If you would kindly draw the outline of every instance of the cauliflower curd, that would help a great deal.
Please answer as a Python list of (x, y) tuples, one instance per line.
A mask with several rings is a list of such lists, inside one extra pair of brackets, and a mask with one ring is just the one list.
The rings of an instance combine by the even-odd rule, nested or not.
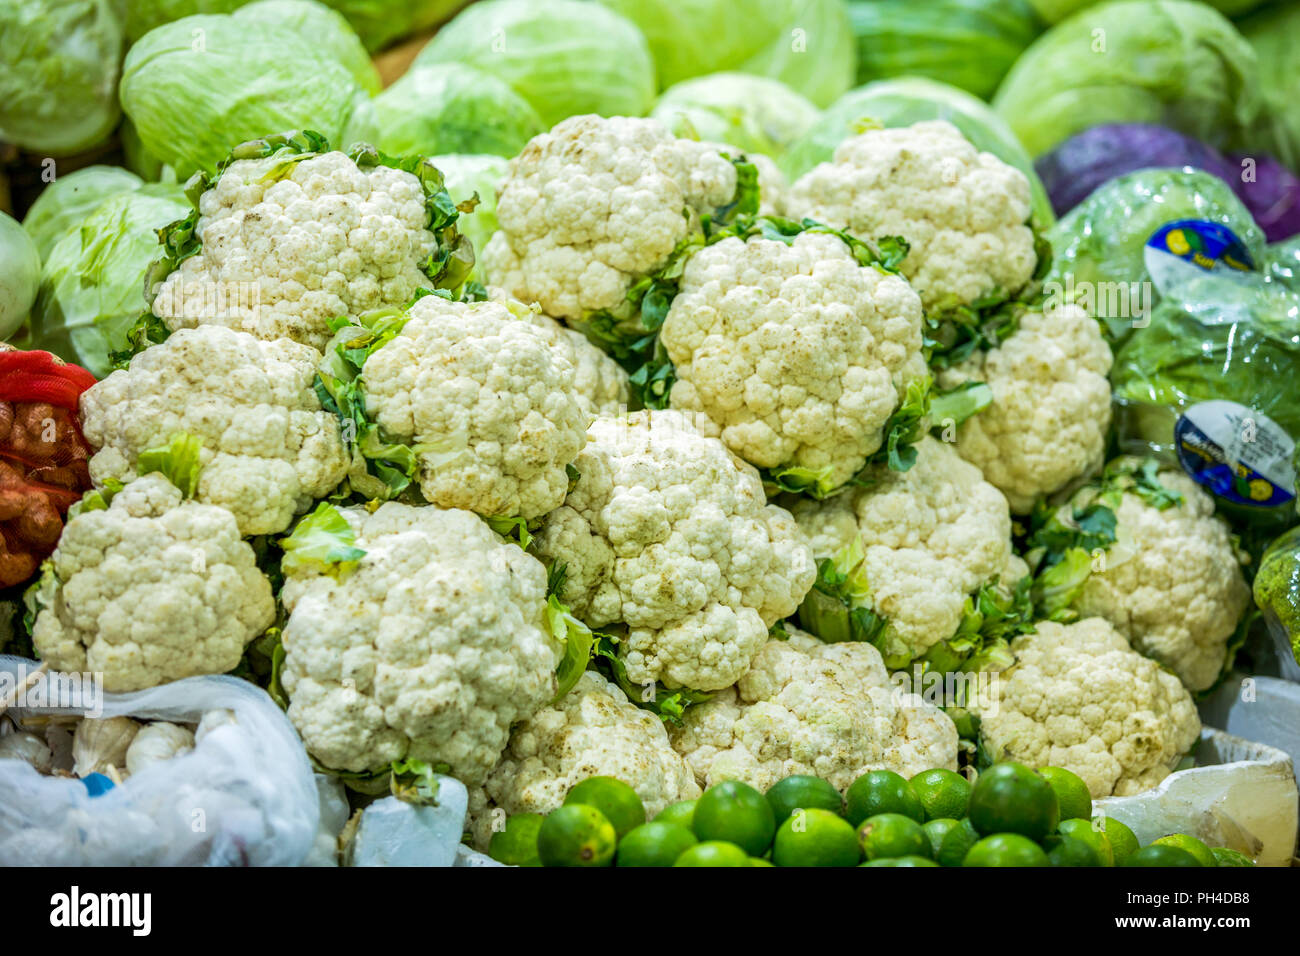
[(631, 682), (708, 691), (731, 685), (743, 674), (766, 639), (769, 625), (794, 612), (816, 576), (810, 548), (787, 511), (767, 503), (758, 473), (731, 454), (719, 440), (699, 434), (682, 414), (671, 411), (644, 411), (621, 418), (600, 418), (588, 429), (588, 443), (574, 463), (581, 476), (563, 505), (547, 516), (533, 543), (543, 562), (565, 564), (566, 586), (561, 598), (592, 628), (626, 624), (619, 651)]
[(950, 718), (939, 708), (893, 685), (879, 652), (867, 643), (827, 644), (794, 629), (788, 640), (768, 640), (737, 684), (686, 710), (682, 727), (672, 733), (673, 746), (686, 759), (702, 788), (733, 778), (764, 790), (790, 774), (815, 774), (843, 791), (862, 773), (885, 768), (909, 777), (930, 768), (957, 769), (958, 733)]
[(287, 573), (282, 599), (289, 616), (282, 635), (285, 657), (281, 681), (290, 699), (288, 713), (310, 753), (329, 768), (350, 771), (381, 771), (400, 758), (447, 764), (458, 778), (470, 785), (482, 783), (506, 746), (511, 725), (532, 716), (556, 691), (555, 669), (562, 649), (545, 627), (546, 571), (537, 560), (502, 540), (471, 512), (388, 502), (371, 514), (360, 508), (339, 509), (356, 533), (356, 546), (366, 551), (354, 569), (337, 576), (303, 568)]
[(675, 366), (677, 380), (669, 396), (672, 408), (701, 413), (694, 418), (700, 430), (719, 436), (733, 452), (759, 468), (801, 467), (823, 474), (823, 486), (836, 488), (853, 476), (882, 444), (882, 428), (899, 404), (908, 382), (924, 375), (920, 301), (902, 278), (858, 263), (846, 244), (833, 234), (803, 232), (789, 243), (765, 238), (726, 238), (697, 252), (688, 261), (661, 331), (661, 342)]
[(270, 582), (258, 569), (253, 549), (241, 539), (234, 517), (222, 508), (182, 499), (182, 493), (159, 473), (149, 473), (116, 494), (107, 509), (85, 511), (69, 521), (39, 586), (32, 645), (54, 670), (102, 672), (105, 690), (116, 692), (138, 690), (195, 675), (223, 673), (237, 666), (247, 644), (272, 624), (276, 613)]
[(1031, 767), (1056, 766), (1071, 770), (1086, 782), (1093, 798), (1133, 795), (1158, 785), (1198, 740), (1201, 725), (1192, 698), (1176, 677), (1166, 672), (1155, 662), (1135, 652), (1121, 634), (1101, 618), (1088, 618), (1069, 625), (1040, 621), (1035, 633), (1021, 635), (1011, 643), (1017, 664), (1002, 674), (995, 704), (980, 715), (982, 744), (992, 760), (1017, 760)]
[(344, 478), (349, 461), (336, 416), (324, 411), (312, 386), (320, 356), (314, 349), (283, 339), (269, 342), (217, 325), (176, 331), (166, 341), (135, 355), (127, 369), (117, 371), (82, 394), (80, 407), (84, 434), (96, 452), (89, 462), (92, 479), (99, 485), (112, 478), (127, 483), (136, 477), (136, 462), (143, 451), (164, 445), (177, 432), (188, 432), (203, 441), (197, 501), (221, 506), (234, 515), (243, 536), (281, 532), (316, 499), (326, 495)]
[(1010, 296), (1030, 282), (1037, 264), (1033, 233), (1027, 224), (1031, 211), (1031, 187), (1025, 175), (989, 153), (978, 151), (951, 123), (934, 119), (901, 128), (871, 130), (845, 140), (836, 148), (832, 161), (819, 164), (792, 185), (785, 203), (789, 215), (816, 219), (871, 242), (886, 236), (901, 236), (911, 247), (900, 267), (920, 297), (928, 315), (971, 304), (995, 294)]

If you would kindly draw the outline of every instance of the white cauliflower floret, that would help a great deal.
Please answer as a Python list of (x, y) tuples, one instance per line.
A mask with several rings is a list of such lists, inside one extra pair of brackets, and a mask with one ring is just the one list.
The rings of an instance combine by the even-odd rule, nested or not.
[(1015, 293), (1030, 281), (1037, 265), (1032, 230), (1026, 225), (1031, 213), (1031, 188), (1025, 175), (989, 153), (979, 151), (949, 122), (936, 120), (920, 122), (909, 127), (871, 130), (841, 142), (831, 162), (821, 163), (794, 183), (785, 202), (789, 215), (816, 219), (872, 242), (886, 236), (902, 236), (911, 246), (900, 267), (918, 293), (928, 314), (970, 304), (996, 292)]
[[(1228, 524), (1215, 516), (1213, 499), (1181, 471), (1161, 471), (1157, 477), (1166, 488), (1182, 495), (1184, 503), (1160, 509), (1128, 490), (1116, 509), (1116, 541), (1094, 567), (1073, 606), (1083, 615), (1105, 618), (1140, 652), (1169, 667), (1192, 692), (1213, 686), (1224, 666), (1227, 645), (1251, 599), (1251, 591), (1244, 578)], [(1086, 503), (1088, 490), (1077, 496), (1076, 504)]]
[(192, 434), (203, 442), (197, 500), (227, 508), (235, 517), (244, 536), (285, 531), (294, 516), (336, 487), (349, 468), (337, 417), (322, 410), (313, 386), (320, 353), (287, 340), (268, 342), (217, 325), (179, 331), (133, 358), (128, 369), (117, 371), (82, 394), (80, 407), (85, 437), (98, 450), (89, 463), (92, 478), (101, 485), (107, 480), (133, 481), (139, 453), (166, 444), (177, 431)]
[(270, 582), (258, 569), (253, 549), (242, 540), (233, 515), (221, 508), (182, 499), (182, 493), (159, 473), (149, 473), (116, 494), (107, 509), (85, 511), (68, 522), (39, 587), (33, 643), (41, 658), (57, 671), (102, 672), (105, 689), (112, 692), (137, 690), (195, 675), (223, 673), (237, 666), (247, 644), (273, 624), (275, 609)]
[(589, 420), (603, 415), (614, 416), (628, 406), (630, 396), (628, 375), (616, 361), (589, 341), (581, 332), (563, 326), (551, 318), (540, 313), (531, 313), (530, 322), (545, 334), (552, 349), (573, 367), (569, 385), (575, 398)]
[(886, 619), (893, 632), (915, 656), (953, 636), (962, 619), (965, 599), (992, 581), (1012, 586), (1026, 571), (1024, 563), (1012, 553), (1010, 513), (1004, 496), (983, 478), (978, 468), (960, 458), (952, 447), (927, 435), (916, 445), (917, 459), (913, 467), (902, 473), (877, 465), (869, 487), (857, 488), (823, 502), (800, 500), (792, 509), (796, 521), (810, 538), (817, 559), (832, 558), (859, 538), (874, 613)]
[(660, 123), (649, 119), (584, 115), (567, 118), (548, 132), (533, 138), (510, 164), (510, 170), (499, 190), (497, 216), (500, 228), (482, 251), (483, 268), (495, 283), (523, 302), (538, 302), (545, 313), (574, 323), (594, 312), (603, 310), (618, 318), (630, 318), (634, 308), (626, 298), (632, 283), (664, 266), (679, 242), (700, 231), (699, 216), (731, 202), (736, 188), (736, 169), (714, 146), (672, 136)]
[(966, 362), (938, 374), (938, 385), (947, 389), (970, 381), (987, 382), (993, 394), (993, 404), (959, 426), (956, 447), (961, 456), (981, 468), (986, 479), (1006, 495), (1014, 513), (1029, 513), (1035, 501), (1066, 486), (1070, 481), (1101, 465), (1112, 412), (1108, 376), (1113, 357), (1097, 322), (1073, 304), (1044, 312), (1028, 312), (1021, 318), (1019, 328), (998, 348), (974, 355)]
[(599, 418), (588, 431), (588, 444), (574, 463), (581, 476), (563, 506), (548, 515), (533, 544), (545, 562), (564, 563), (568, 577), (562, 597), (590, 627), (625, 624), (628, 632), (620, 638), (620, 652), (631, 682), (714, 691), (737, 681), (767, 638), (767, 628), (796, 609), (816, 577), (811, 551), (788, 512), (767, 503), (758, 473), (731, 454), (719, 440), (702, 436), (679, 412), (647, 410), (621, 418)]
[(1031, 767), (1056, 766), (1070, 770), (1083, 779), (1094, 798), (1131, 795), (1157, 786), (1199, 739), (1200, 723), (1192, 698), (1176, 678), (1130, 648), (1125, 638), (1101, 618), (1089, 618), (1067, 625), (1051, 622), (1038, 622), (1035, 632), (1017, 637), (1011, 645), (1017, 664), (1001, 674), (996, 698), (980, 706), (982, 744), (994, 760), (1016, 760)]
[[(322, 349), (331, 335), (326, 323), (333, 318), (407, 303), (418, 289), (434, 286), (420, 268), (437, 243), (429, 229), (423, 186), (414, 174), (381, 165), (365, 169), (337, 150), (299, 160), (282, 155), (232, 162), (200, 199), (196, 232), (202, 251), (184, 261), (162, 284), (152, 309), (172, 330), (211, 323), (248, 332), (262, 339), (287, 338)], [(291, 169), (281, 178), (270, 174), (289, 163)]]
[(498, 537), (471, 512), (388, 502), (371, 515), (363, 509), (339, 509), (356, 533), (356, 546), (366, 552), (354, 569), (338, 578), (297, 567), (287, 575), (281, 599), (290, 615), (282, 636), (285, 653), (282, 681), (290, 700), (288, 714), (310, 752), (325, 765), (338, 770), (377, 771), (402, 758), (449, 764), (454, 775), (471, 785), (481, 783), (505, 749), (511, 725), (532, 715), (556, 693), (555, 669), (562, 649), (545, 627), (546, 571), (540, 562)]
[(788, 641), (769, 640), (736, 685), (685, 711), (682, 727), (671, 734), (673, 745), (691, 767), (701, 787), (708, 787), (728, 779), (741, 780), (763, 791), (790, 774), (816, 774), (843, 792), (860, 774), (886, 768), (909, 777), (929, 768), (957, 768), (958, 733), (950, 718), (938, 707), (893, 685), (878, 650), (866, 643), (827, 644), (794, 629)]
[(501, 809), (507, 814), (535, 813), (546, 814), (560, 806), (571, 787), (592, 776), (612, 776), (634, 787), (650, 819), (671, 803), (701, 795), (691, 770), (672, 748), (661, 719), (631, 703), (619, 688), (594, 671), (586, 671), (566, 697), (546, 707), (514, 729), (502, 760), (490, 773), (484, 785), (487, 800), (475, 815), (473, 830), (482, 847), (491, 839), (492, 810)]
[(757, 237), (744, 241), (733, 236), (697, 252), (688, 262), (661, 331), (661, 341), (677, 372), (670, 398), (672, 407), (704, 414), (695, 421), (706, 432), (719, 435), (732, 452), (760, 467), (794, 466), (824, 473), (826, 486), (837, 487), (853, 476), (882, 444), (882, 428), (899, 403), (908, 380), (923, 374), (920, 300), (901, 277), (859, 265), (844, 242), (832, 235), (804, 232), (789, 243)]
[(418, 451), (420, 488), (426, 500), (443, 507), (469, 509), (485, 515), (537, 517), (562, 504), (569, 482), (566, 470), (584, 444), (588, 418), (574, 391), (574, 369), (551, 344), (551, 338), (528, 321), (521, 321), (506, 304), (493, 301), (462, 303), (430, 295), (413, 304), (402, 332), (370, 356), (364, 367), (366, 412), (391, 436), (411, 443)]

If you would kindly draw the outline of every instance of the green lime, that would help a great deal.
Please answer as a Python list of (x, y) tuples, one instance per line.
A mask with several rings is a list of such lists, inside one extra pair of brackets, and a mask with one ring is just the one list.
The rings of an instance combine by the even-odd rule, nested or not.
[(676, 823), (691, 828), (695, 809), (696, 801), (692, 799), (670, 804), (658, 813), (653, 819), (657, 822)]
[(783, 867), (854, 867), (861, 860), (858, 840), (853, 827), (837, 814), (827, 809), (813, 808), (807, 809), (799, 808), (778, 827), (773, 846), (772, 860), (775, 865)]
[(616, 865), (622, 867), (671, 867), (684, 850), (698, 843), (691, 830), (678, 824), (653, 821), (633, 828), (618, 843), (616, 855)]
[(796, 808), (828, 810), (837, 814), (841, 812), (842, 800), (838, 790), (827, 781), (811, 775), (791, 775), (772, 785), (765, 795), (773, 810), (777, 825), (782, 824)]
[(890, 857), (913, 856), (929, 856), (931, 852), (930, 840), (920, 824), (910, 817), (896, 813), (885, 813), (872, 816), (863, 822), (857, 832), (864, 856), (868, 860)]
[(901, 857), (885, 857), (865, 862), (858, 865), (866, 867), (936, 867), (940, 865), (926, 857), (910, 855)]
[(1038, 770), (1038, 774), (1046, 780), (1056, 795), (1061, 820), (1074, 819), (1090, 820), (1092, 816), (1092, 801), (1090, 792), (1085, 782), (1071, 771), (1058, 767), (1045, 767)]
[(685, 850), (672, 865), (676, 867), (741, 867), (753, 865), (750, 857), (740, 846), (724, 841), (706, 841), (694, 845)]
[(891, 770), (875, 770), (860, 776), (851, 784), (846, 793), (846, 817), (852, 825), (857, 826), (870, 817), (886, 813), (897, 813), (909, 817), (918, 823), (924, 823), (925, 812), (920, 801), (906, 779)]
[(1218, 866), (1210, 847), (1196, 837), (1183, 833), (1176, 833), (1161, 837), (1153, 841), (1152, 845), (1158, 845), (1173, 846), (1186, 851), (1195, 858), (1202, 867), (1211, 867)]
[(1100, 867), (1104, 865), (1100, 856), (1091, 844), (1080, 839), (1068, 836), (1057, 835), (1046, 838), (1049, 845), (1048, 856), (1051, 867)]
[(938, 768), (924, 771), (912, 777), (909, 783), (924, 809), (926, 820), (945, 818), (958, 819), (967, 816), (972, 786), (964, 776), (951, 770)]
[(752, 787), (739, 781), (724, 781), (707, 790), (696, 802), (692, 826), (697, 837), (703, 841), (727, 841), (741, 847), (751, 856), (763, 856), (770, 847), (776, 827), (773, 809), (764, 796)]
[(953, 829), (960, 827), (960, 820), (948, 818), (936, 818), (925, 823), (922, 827), (930, 843), (932, 858), (937, 860), (943, 840)]
[(1045, 779), (1023, 765), (1012, 763), (1000, 763), (979, 774), (972, 791), (969, 817), (976, 830), (986, 836), (996, 833), (1019, 833), (1036, 842), (1055, 830), (1059, 822), (1059, 809), (1053, 788)]
[(548, 814), (539, 827), (537, 843), (538, 854), (543, 867), (600, 867), (612, 865), (617, 837), (612, 823), (595, 807), (582, 804), (568, 804), (560, 807)]
[(766, 859), (757, 857), (750, 857), (748, 860), (748, 865), (752, 867), (772, 867), (775, 865), (772, 862)]
[(1114, 852), (1110, 841), (1105, 832), (1100, 829), (1090, 820), (1074, 818), (1062, 821), (1057, 830), (1061, 835), (1089, 844), (1097, 855), (1101, 866), (1114, 866)]
[(530, 813), (510, 816), (506, 821), (504, 830), (493, 833), (489, 844), (488, 855), (493, 859), (506, 865), (523, 866), (542, 866), (538, 854), (538, 832), (544, 818), (542, 814)]
[(943, 867), (961, 867), (969, 850), (979, 841), (980, 836), (968, 819), (963, 819), (943, 837), (935, 860)]
[(1201, 863), (1187, 851), (1175, 846), (1168, 845), (1152, 844), (1137, 850), (1126, 859), (1123, 866), (1130, 867), (1200, 867)]
[(633, 828), (646, 822), (645, 809), (636, 791), (627, 783), (610, 776), (592, 776), (576, 784), (565, 797), (564, 804), (585, 804), (599, 809), (614, 826), (619, 839)]
[(1115, 866), (1120, 866), (1124, 864), (1128, 857), (1139, 849), (1140, 844), (1132, 830), (1125, 824), (1113, 817), (1098, 815), (1093, 822), (1094, 829), (1099, 826), (1111, 845)]
[(1047, 855), (1039, 845), (1024, 835), (1017, 833), (998, 833), (983, 838), (970, 849), (962, 865), (966, 867), (1045, 867), (1050, 865)]
[(1216, 847), (1210, 849), (1218, 867), (1252, 867), (1256, 865), (1254, 861), (1244, 853), (1230, 848)]

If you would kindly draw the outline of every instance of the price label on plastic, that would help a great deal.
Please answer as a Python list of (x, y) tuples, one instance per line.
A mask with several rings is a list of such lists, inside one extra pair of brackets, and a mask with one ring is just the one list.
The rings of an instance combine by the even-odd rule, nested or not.
[(1145, 265), (1158, 292), (1167, 296), (1179, 284), (1210, 272), (1227, 276), (1248, 274), (1255, 270), (1255, 263), (1243, 241), (1229, 228), (1219, 223), (1205, 220), (1179, 220), (1162, 225), (1148, 240), (1143, 251)]
[(1266, 508), (1284, 504), (1296, 498), (1296, 474), (1293, 462), (1295, 442), (1279, 425), (1263, 414), (1239, 403), (1217, 400), (1194, 404), (1178, 418), (1174, 429), (1175, 447), (1180, 463), (1189, 476), (1219, 498), (1242, 505)]

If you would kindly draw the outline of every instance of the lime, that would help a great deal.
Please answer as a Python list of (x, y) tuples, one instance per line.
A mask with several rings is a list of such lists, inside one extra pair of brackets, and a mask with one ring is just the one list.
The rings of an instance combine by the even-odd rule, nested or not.
[(839, 814), (842, 808), (842, 800), (838, 790), (827, 781), (811, 775), (791, 775), (779, 781), (767, 790), (766, 797), (773, 809), (777, 825), (782, 824), (796, 808), (808, 809), (819, 808)]
[(776, 827), (773, 809), (764, 796), (752, 787), (739, 781), (725, 781), (709, 789), (697, 800), (692, 825), (696, 836), (703, 841), (727, 841), (744, 849), (750, 856), (763, 856), (772, 842)]
[(750, 857), (748, 860), (748, 865), (752, 867), (772, 867), (775, 865), (772, 862), (766, 859), (757, 857)]
[(679, 824), (654, 821), (633, 828), (618, 842), (615, 865), (623, 867), (671, 867), (680, 854), (698, 842), (691, 830)]
[(1090, 820), (1092, 816), (1092, 799), (1087, 784), (1073, 772), (1059, 767), (1046, 767), (1038, 769), (1038, 774), (1046, 780), (1056, 794), (1061, 820), (1074, 819)]
[(1114, 866), (1114, 852), (1109, 839), (1104, 832), (1093, 825), (1093, 821), (1076, 818), (1061, 821), (1058, 831), (1061, 835), (1089, 844), (1097, 855), (1101, 866)]
[(963, 819), (943, 837), (935, 860), (943, 867), (961, 867), (969, 850), (979, 841), (980, 836), (968, 819)]
[(706, 841), (694, 845), (685, 850), (672, 865), (676, 867), (741, 867), (753, 865), (750, 857), (740, 846), (724, 841)]
[(542, 866), (537, 850), (538, 832), (544, 818), (541, 814), (531, 813), (511, 816), (506, 820), (505, 829), (494, 833), (491, 838), (488, 853), (491, 858), (506, 865), (523, 866)]
[(901, 857), (885, 857), (865, 862), (859, 866), (874, 867), (896, 866), (901, 867), (936, 867), (940, 865), (931, 860), (921, 856), (910, 855)]
[(949, 818), (938, 818), (927, 821), (922, 828), (930, 843), (932, 858), (937, 859), (942, 841), (951, 830), (960, 826), (960, 820)]
[(1024, 835), (1017, 833), (998, 833), (983, 838), (972, 847), (961, 864), (966, 867), (1045, 867), (1050, 865), (1047, 855), (1039, 845)]
[(783, 867), (854, 867), (861, 858), (857, 837), (852, 826), (837, 814), (827, 809), (815, 808), (806, 809), (798, 808), (778, 828), (773, 846), (772, 860), (775, 865)]
[(1055, 794), (1048, 781), (1021, 764), (1001, 763), (990, 767), (979, 775), (972, 790), (969, 817), (976, 830), (985, 836), (997, 833), (1018, 833), (1038, 841), (1056, 829), (1059, 822), (1059, 810)]
[(1193, 836), (1183, 833), (1177, 833), (1160, 837), (1151, 844), (1173, 846), (1186, 851), (1195, 858), (1200, 865), (1206, 867), (1215, 867), (1217, 863), (1211, 850), (1204, 842)]
[(677, 823), (691, 829), (696, 801), (692, 799), (677, 802), (669, 805), (659, 812), (653, 819), (657, 822)]
[(1128, 867), (1201, 867), (1200, 862), (1186, 850), (1170, 845), (1153, 844), (1141, 848), (1129, 855), (1122, 865)]
[(919, 799), (907, 781), (899, 774), (886, 770), (875, 770), (858, 777), (850, 786), (846, 794), (846, 817), (852, 825), (857, 826), (870, 817), (886, 813), (897, 813), (909, 817), (918, 823), (925, 822), (925, 812)]
[(972, 786), (964, 776), (953, 771), (939, 768), (925, 771), (912, 777), (909, 784), (923, 806), (926, 820), (945, 818), (959, 819), (967, 815)]
[(910, 817), (896, 813), (885, 813), (872, 816), (862, 823), (856, 832), (866, 860), (891, 857), (912, 856), (929, 856), (931, 852), (930, 841), (921, 825)]
[(1100, 828), (1110, 843), (1113, 853), (1114, 865), (1118, 866), (1123, 865), (1128, 857), (1139, 849), (1140, 844), (1132, 830), (1119, 820), (1108, 816), (1100, 815), (1092, 821), (1094, 829)]
[(612, 823), (595, 807), (579, 804), (568, 804), (560, 807), (548, 814), (539, 826), (537, 844), (538, 854), (543, 867), (597, 867), (610, 866), (613, 861), (617, 836)]
[(1218, 867), (1252, 867), (1256, 865), (1250, 857), (1239, 851), (1228, 848), (1216, 847), (1210, 849)]
[(635, 790), (625, 782), (609, 776), (592, 776), (576, 784), (565, 797), (564, 804), (584, 804), (600, 810), (613, 825), (619, 838), (634, 828), (646, 822), (645, 808)]
[(1100, 867), (1104, 865), (1100, 856), (1090, 843), (1074, 837), (1057, 835), (1046, 838), (1051, 847), (1048, 851), (1048, 859), (1052, 867)]

